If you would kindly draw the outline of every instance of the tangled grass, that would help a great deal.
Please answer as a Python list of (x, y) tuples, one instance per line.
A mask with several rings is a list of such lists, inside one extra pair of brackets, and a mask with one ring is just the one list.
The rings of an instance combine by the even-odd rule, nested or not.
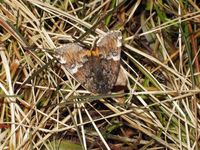
[[(173, 0), (165, 1), (142, 0), (134, 1), (98, 0), (90, 1), (68, 0), (64, 1), (58, 0), (41, 1), (37, 0), (3, 0), (0, 4), (0, 49), (0, 66), (1, 70), (0, 79), (0, 92), (1, 96), (0, 107), (0, 149), (20, 150), (25, 149), (86, 149), (120, 149), (124, 150), (141, 149), (200, 149), (199, 135), (200, 109), (199, 94), (200, 90), (199, 61), (199, 36), (200, 4), (190, 0), (186, 1), (177, 1)], [(55, 48), (65, 43), (75, 41), (83, 44), (91, 48), (96, 36), (104, 34), (110, 30), (121, 30), (123, 37), (123, 42), (121, 63), (128, 82), (126, 91), (120, 95), (114, 92), (109, 96), (93, 95), (82, 87), (53, 57)]]

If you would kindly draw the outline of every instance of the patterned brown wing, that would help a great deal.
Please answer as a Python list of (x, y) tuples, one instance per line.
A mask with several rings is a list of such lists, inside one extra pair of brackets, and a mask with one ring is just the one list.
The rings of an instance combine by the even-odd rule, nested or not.
[(110, 92), (117, 80), (120, 68), (121, 47), (121, 43), (122, 37), (121, 32), (117, 31), (113, 31), (106, 34), (106, 35), (100, 38), (97, 42), (97, 49), (99, 49), (99, 65), (98, 76), (102, 76), (96, 78), (96, 88), (98, 92), (99, 93), (104, 94)]
[[(88, 57), (91, 56), (91, 52), (83, 49), (83, 48), (76, 43), (68, 43), (70, 44), (66, 44), (60, 47), (56, 48), (55, 52), (55, 56), (57, 57), (59, 61), (70, 73), (72, 75), (82, 84), (87, 80), (86, 77), (88, 73), (85, 69), (85, 71), (83, 71), (83, 68), (85, 68), (85, 63), (86, 65), (88, 61)], [(88, 67), (87, 70), (89, 69)]]

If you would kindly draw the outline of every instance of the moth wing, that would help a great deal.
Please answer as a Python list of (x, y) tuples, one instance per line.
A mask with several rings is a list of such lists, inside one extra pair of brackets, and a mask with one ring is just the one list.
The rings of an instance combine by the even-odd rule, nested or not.
[(100, 57), (106, 58), (107, 59), (111, 59), (115, 61), (116, 61), (120, 60), (121, 52), (122, 39), (122, 35), (120, 31), (112, 31), (103, 36), (99, 38), (99, 40), (97, 42), (97, 48), (99, 48)]
[[(65, 44), (60, 47), (56, 48), (55, 53), (55, 55), (58, 59), (61, 64), (68, 70), (70, 74), (74, 76), (76, 80), (80, 82), (83, 85), (85, 85), (87, 73), (89, 71), (84, 71), (83, 68), (85, 68), (85, 64), (88, 60), (88, 56), (90, 52), (86, 50), (84, 50), (81, 46), (76, 43), (68, 43), (70, 44)], [(87, 67), (87, 69), (91, 69), (89, 68)]]
[(102, 70), (102, 74), (104, 77), (105, 83), (103, 84), (107, 84), (106, 92), (108, 92), (112, 89), (116, 82), (119, 74), (120, 66), (121, 49), (122, 41), (121, 43), (122, 37), (121, 32), (119, 31), (113, 31), (106, 34), (106, 35), (101, 37), (97, 42), (97, 47), (99, 50), (99, 54), (100, 60), (101, 58), (100, 65)]

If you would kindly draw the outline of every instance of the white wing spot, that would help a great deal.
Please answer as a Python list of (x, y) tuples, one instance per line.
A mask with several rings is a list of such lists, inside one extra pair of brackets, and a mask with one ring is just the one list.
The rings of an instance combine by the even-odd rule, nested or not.
[(66, 60), (62, 57), (57, 57), (61, 60), (58, 61), (62, 64), (65, 64), (66, 62)]
[(68, 70), (72, 75), (78, 72), (78, 69), (82, 67), (84, 65), (80, 64), (76, 64), (76, 66), (71, 69), (68, 68)]

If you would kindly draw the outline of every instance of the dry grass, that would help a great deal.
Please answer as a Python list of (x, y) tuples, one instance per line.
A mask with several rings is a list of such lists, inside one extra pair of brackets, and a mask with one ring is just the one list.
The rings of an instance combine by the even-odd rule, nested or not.
[[(200, 107), (199, 96), (200, 89), (199, 66), (199, 35), (200, 9), (197, 4), (190, 0), (186, 1), (180, 1), (170, 0), (165, 3), (158, 1), (121, 1), (111, 0), (103, 1), (97, 0), (86, 2), (73, 0), (69, 1), (53, 0), (44, 2), (37, 0), (4, 0), (0, 4), (0, 43), (0, 66), (1, 70), (0, 79), (0, 92), (1, 96), (0, 107), (0, 149), (20, 150), (25, 149), (69, 149), (120, 149), (124, 150), (139, 149), (200, 149), (199, 136), (200, 129), (199, 124)], [(54, 49), (61, 44), (77, 40), (91, 47), (95, 36), (104, 34), (107, 30), (121, 30), (123, 35), (122, 65), (128, 79), (128, 89), (125, 94), (120, 100), (115, 93), (107, 97), (99, 96), (93, 96), (81, 87), (66, 70), (57, 63), (53, 57)]]

